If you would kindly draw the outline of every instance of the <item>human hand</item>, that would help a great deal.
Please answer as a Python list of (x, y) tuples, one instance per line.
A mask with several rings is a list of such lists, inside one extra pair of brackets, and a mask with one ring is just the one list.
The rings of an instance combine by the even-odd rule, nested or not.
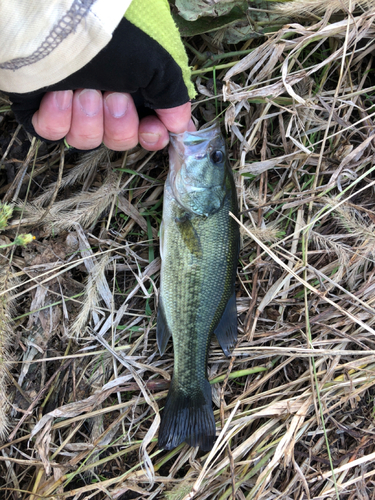
[[(26, 93), (8, 93), (12, 103), (12, 108), (18, 121), (32, 134), (48, 140), (60, 140), (65, 137), (67, 143), (79, 149), (92, 149), (104, 142), (110, 149), (127, 150), (139, 143), (148, 150), (162, 149), (168, 142), (168, 132), (177, 133), (192, 129), (189, 98), (195, 97), (195, 90), (191, 82), (187, 57), (176, 27), (170, 15), (168, 4), (163, 0), (159, 0), (157, 9), (149, 9), (148, 3), (142, 0), (132, 1), (133, 12), (128, 8), (130, 20), (124, 17), (114, 32), (111, 40), (88, 64), (57, 83)], [(151, 37), (147, 32), (158, 12), (163, 11), (164, 17)], [(133, 16), (140, 14), (146, 26), (144, 30), (135, 26)], [(153, 109), (156, 114), (139, 119), (137, 110)], [(166, 33), (168, 39), (162, 39)]]
[(74, 92), (70, 90), (49, 92), (45, 94), (40, 103), (39, 110), (35, 112), (32, 118), (32, 125), (39, 136), (52, 141), (60, 140), (64, 138), (69, 145), (81, 150), (86, 150), (95, 148), (103, 142), (108, 148), (117, 151), (128, 150), (136, 146), (139, 142), (144, 149), (154, 151), (162, 149), (169, 143), (169, 132), (177, 133), (196, 130), (191, 120), (191, 106), (189, 102), (176, 107), (165, 109), (155, 109), (156, 115), (147, 116), (139, 120), (138, 113), (131, 95), (119, 92), (107, 92), (103, 93), (92, 89), (81, 89)]

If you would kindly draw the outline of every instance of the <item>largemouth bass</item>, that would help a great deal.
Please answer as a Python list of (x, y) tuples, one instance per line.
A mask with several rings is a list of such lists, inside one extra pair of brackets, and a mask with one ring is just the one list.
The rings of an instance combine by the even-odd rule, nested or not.
[(200, 131), (171, 135), (170, 156), (170, 170), (164, 187), (163, 217), (160, 242), (160, 251), (162, 260), (160, 294), (157, 321), (157, 340), (160, 353), (164, 353), (168, 340), (172, 334), (174, 350), (174, 372), (162, 417), (158, 440), (160, 449), (173, 449), (184, 441), (191, 446), (207, 451), (213, 447), (216, 431), (212, 402), (211, 387), (207, 379), (207, 357), (211, 337), (214, 332), (223, 351), (228, 356), (237, 339), (237, 319), (234, 287), (239, 247), (239, 227), (228, 212), (237, 213), (237, 199), (233, 176), (226, 159), (225, 143), (218, 125)]

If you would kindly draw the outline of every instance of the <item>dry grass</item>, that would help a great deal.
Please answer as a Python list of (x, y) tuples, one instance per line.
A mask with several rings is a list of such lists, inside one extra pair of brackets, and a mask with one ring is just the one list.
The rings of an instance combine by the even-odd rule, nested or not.
[[(196, 499), (374, 499), (375, 428), (374, 424), (375, 368), (375, 154), (373, 49), (375, 7), (342, 14), (330, 22), (328, 16), (310, 23), (287, 25), (270, 36), (243, 43), (235, 49), (252, 51), (244, 57), (224, 57), (216, 70), (191, 56), (200, 90), (194, 113), (200, 124), (220, 114), (228, 129), (229, 160), (235, 172), (241, 208), (242, 247), (237, 282), (239, 341), (231, 359), (226, 359), (214, 341), (210, 353), (208, 371), (213, 387), (218, 438), (213, 450), (206, 455), (184, 445), (168, 452), (157, 449), (158, 412), (163, 407), (173, 367), (172, 344), (162, 358), (157, 352), (155, 332), (159, 270), (158, 245), (162, 184), (167, 174), (167, 152), (153, 154), (137, 149), (125, 154), (110, 154), (105, 148), (82, 157), (58, 147), (31, 144), (13, 121), (3, 100), (2, 119), (0, 192), (16, 202), (17, 212), (2, 236), (11, 239), (25, 227), (37, 240), (26, 248), (4, 253), (0, 282), (0, 334), (12, 332), (12, 361), (10, 365), (9, 403), (12, 407), (8, 437), (0, 444), (0, 490), (2, 499), (96, 499), (165, 498), (169, 500)], [(199, 52), (215, 50), (206, 34), (187, 41)], [(8, 301), (11, 293), (18, 308), (10, 324)]]

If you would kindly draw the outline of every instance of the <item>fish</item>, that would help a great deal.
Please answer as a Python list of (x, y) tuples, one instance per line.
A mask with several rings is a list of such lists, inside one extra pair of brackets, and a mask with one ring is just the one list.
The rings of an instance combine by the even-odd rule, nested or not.
[(211, 336), (215, 335), (225, 355), (229, 356), (237, 340), (237, 316), (235, 290), (235, 283), (240, 241), (239, 226), (229, 213), (238, 214), (237, 196), (233, 174), (227, 160), (225, 142), (217, 122), (209, 127), (199, 131), (170, 134), (170, 168), (164, 187), (163, 212), (160, 236), (161, 274), (156, 333), (160, 355), (164, 354), (168, 341), (172, 335), (174, 352), (174, 366), (172, 379), (161, 419), (158, 438), (159, 449), (171, 450), (183, 442), (207, 452), (212, 449), (217, 434), (212, 404), (211, 386), (207, 378), (207, 360)]

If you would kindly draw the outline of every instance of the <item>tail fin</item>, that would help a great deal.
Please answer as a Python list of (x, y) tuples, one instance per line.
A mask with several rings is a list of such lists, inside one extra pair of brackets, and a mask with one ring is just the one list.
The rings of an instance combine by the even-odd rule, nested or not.
[(158, 440), (159, 448), (169, 450), (174, 448), (183, 442), (185, 442), (193, 447), (199, 446), (201, 450), (206, 451), (211, 450), (215, 439), (216, 429), (212, 406), (212, 401), (211, 386), (207, 380), (204, 381), (203, 387), (199, 386), (189, 389), (182, 388), (172, 379), (171, 385), (162, 417)]

